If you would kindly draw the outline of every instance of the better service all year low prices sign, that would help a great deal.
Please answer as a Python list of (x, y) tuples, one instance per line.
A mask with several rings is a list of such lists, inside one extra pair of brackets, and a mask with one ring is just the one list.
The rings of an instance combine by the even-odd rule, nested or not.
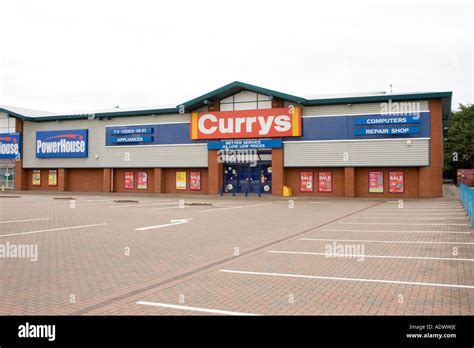
[(88, 129), (80, 129), (78, 130), (69, 130), (47, 131), (36, 131), (36, 158), (84, 158), (88, 157)]
[(250, 139), (252, 140), (243, 139), (241, 140), (233, 140), (211, 141), (208, 142), (208, 149), (211, 150), (234, 149), (261, 149), (282, 148), (282, 139)]
[(0, 133), (0, 159), (11, 159), (20, 158), (21, 154), (20, 133)]
[(250, 110), (229, 111), (217, 112), (195, 112), (191, 113), (191, 139), (211, 139), (254, 138), (269, 138), (278, 137), (301, 136), (301, 111), (299, 107), (289, 107), (287, 108), (281, 108)]

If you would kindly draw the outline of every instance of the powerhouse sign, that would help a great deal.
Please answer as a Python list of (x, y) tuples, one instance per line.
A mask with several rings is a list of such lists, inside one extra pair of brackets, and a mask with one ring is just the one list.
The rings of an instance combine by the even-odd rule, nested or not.
[(232, 140), (212, 141), (208, 142), (208, 149), (211, 150), (234, 149), (261, 149), (282, 148), (282, 139), (262, 139), (248, 140), (244, 139), (242, 140)]
[(0, 159), (11, 159), (20, 158), (21, 154), (21, 150), (20, 135), (19, 133), (0, 133)]
[(301, 136), (301, 111), (299, 107), (286, 108), (280, 108), (253, 110), (227, 111), (219, 112), (195, 112), (191, 113), (191, 139), (218, 139), (241, 138), (263, 138), (280, 137)]
[(36, 131), (36, 158), (83, 158), (88, 157), (88, 129), (81, 129), (77, 130), (44, 131)]

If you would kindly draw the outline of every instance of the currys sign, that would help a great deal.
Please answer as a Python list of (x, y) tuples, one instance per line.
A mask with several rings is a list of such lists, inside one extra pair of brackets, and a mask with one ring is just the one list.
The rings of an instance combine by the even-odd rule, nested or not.
[(83, 158), (88, 157), (88, 129), (81, 129), (77, 130), (45, 131), (36, 131), (36, 158)]
[(19, 159), (21, 155), (20, 156), (21, 151), (20, 140), (20, 134), (16, 133), (0, 133), (0, 159), (15, 159), (15, 158)]
[(195, 112), (191, 113), (191, 139), (214, 139), (245, 138), (261, 138), (278, 137), (301, 136), (301, 111), (299, 107), (289, 107), (287, 108), (281, 108), (250, 110), (231, 111), (215, 112)]

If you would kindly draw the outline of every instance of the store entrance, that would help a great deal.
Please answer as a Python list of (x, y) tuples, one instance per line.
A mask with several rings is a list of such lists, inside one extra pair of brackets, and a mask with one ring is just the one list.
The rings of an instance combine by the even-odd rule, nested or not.
[(272, 172), (271, 161), (262, 160), (255, 163), (224, 163), (224, 192), (229, 193), (271, 193), (272, 181)]

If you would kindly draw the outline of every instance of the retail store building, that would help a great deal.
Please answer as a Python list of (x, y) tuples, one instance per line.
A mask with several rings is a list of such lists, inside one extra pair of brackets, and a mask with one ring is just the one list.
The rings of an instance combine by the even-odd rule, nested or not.
[(122, 192), (203, 194), (238, 193), (282, 195), (284, 185), (291, 188), (294, 195), (348, 197), (398, 197), (417, 198), (440, 197), (442, 193), (443, 122), (449, 118), (452, 92), (391, 94), (381, 93), (331, 97), (307, 98), (287, 94), (236, 81), (172, 108), (122, 109), (86, 114), (56, 115), (0, 106), (0, 175), (2, 187), (19, 190), (90, 192)]

